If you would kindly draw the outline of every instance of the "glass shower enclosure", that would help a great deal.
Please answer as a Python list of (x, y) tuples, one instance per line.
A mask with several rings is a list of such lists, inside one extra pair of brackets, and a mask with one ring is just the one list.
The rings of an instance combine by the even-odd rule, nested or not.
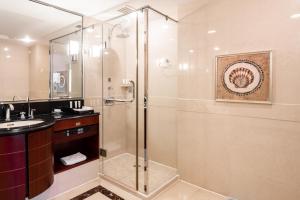
[[(149, 6), (138, 10), (107, 21), (103, 23), (93, 25), (93, 29), (97, 30), (98, 42), (101, 47), (101, 52), (99, 57), (101, 65), (102, 91), (101, 152), (100, 163), (102, 177), (146, 196), (153, 195), (165, 186), (178, 178), (177, 172), (176, 111), (175, 107), (177, 92), (177, 39), (177, 22)], [(95, 46), (93, 42), (88, 44), (91, 50)]]

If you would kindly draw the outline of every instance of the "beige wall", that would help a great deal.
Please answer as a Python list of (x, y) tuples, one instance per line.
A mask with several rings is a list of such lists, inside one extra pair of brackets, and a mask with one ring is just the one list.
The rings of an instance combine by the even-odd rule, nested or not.
[[(25, 100), (29, 93), (29, 49), (25, 46), (21, 45), (16, 42), (5, 40), (0, 40), (0, 97), (0, 101), (12, 101), (14, 96), (16, 96), (16, 100)], [(7, 48), (8, 51), (3, 50)]]
[(48, 99), (49, 97), (49, 82), (50, 68), (49, 49), (49, 45), (35, 44), (29, 48), (30, 52), (29, 61), (30, 65), (29, 70), (30, 77), (29, 82), (29, 95), (31, 99)]
[[(178, 109), (177, 113), (178, 135), (178, 165), (181, 177), (185, 180), (211, 190), (243, 200), (280, 200), (284, 199), (295, 200), (300, 199), (300, 133), (300, 121), (299, 64), (300, 20), (293, 20), (289, 17), (299, 11), (300, 6), (299, 1), (289, 0), (266, 1), (252, 0), (229, 0), (225, 1), (219, 0), (210, 3), (189, 14), (185, 13), (187, 9), (183, 7), (179, 12), (179, 16), (184, 16), (179, 22), (179, 64), (185, 64), (186, 68), (179, 70), (178, 84)], [(214, 101), (214, 59), (216, 55), (256, 51), (273, 49), (273, 105), (265, 105), (230, 103), (219, 103)], [(216, 30), (216, 34), (208, 34), (208, 30)], [(220, 51), (215, 51), (214, 47), (219, 47)], [(190, 9), (193, 4), (188, 4)]]
[[(164, 17), (154, 12), (150, 11), (149, 14), (149, 110), (148, 129), (149, 151), (151, 160), (176, 168), (177, 168), (177, 140), (176, 135), (177, 131), (176, 120), (176, 109), (177, 85), (177, 24), (170, 20), (166, 21)], [(163, 63), (164, 58), (165, 59), (169, 60), (170, 64)]]
[[(1, 91), (0, 96), (0, 100), (8, 101), (12, 101), (15, 95), (15, 100), (26, 100), (28, 96), (32, 99), (48, 99), (49, 95), (49, 49), (47, 45), (35, 44), (29, 47), (19, 42), (15, 42), (6, 40), (0, 40), (0, 89)], [(3, 50), (7, 48), (7, 51)]]

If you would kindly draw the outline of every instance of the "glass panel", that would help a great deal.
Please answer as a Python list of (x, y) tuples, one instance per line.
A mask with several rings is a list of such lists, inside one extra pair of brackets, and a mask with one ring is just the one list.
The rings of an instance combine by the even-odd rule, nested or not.
[(148, 192), (149, 194), (165, 185), (177, 176), (177, 154), (176, 115), (177, 79), (177, 24), (171, 20), (165, 19), (167, 18), (149, 9), (148, 20), (148, 96), (147, 119), (147, 141), (148, 163)]
[(103, 111), (103, 148), (107, 150), (107, 157), (103, 162), (103, 174), (135, 190), (137, 181), (136, 147), (137, 141), (136, 133), (137, 127), (137, 100), (136, 102), (138, 84), (137, 81), (137, 36), (136, 13), (118, 18), (103, 25), (103, 35), (105, 47), (103, 51), (103, 96), (104, 100)]
[[(100, 122), (99, 126), (100, 134), (99, 140), (100, 148), (104, 147), (103, 146), (103, 141), (102, 126), (103, 128), (102, 119), (103, 115), (102, 108), (102, 59), (103, 47), (104, 47), (102, 39), (102, 24), (90, 17), (90, 23), (96, 23), (87, 27), (89, 25), (85, 23), (85, 29), (83, 30), (84, 36), (83, 54), (84, 66), (84, 79), (89, 81), (85, 81), (84, 88), (84, 95), (85, 105), (93, 107), (95, 111), (101, 113), (100, 118)], [(103, 174), (103, 167), (102, 156), (99, 157), (100, 163), (100, 167), (99, 171)]]
[(82, 39), (81, 31), (78, 31), (67, 35), (51, 41), (51, 74), (52, 78), (51, 85), (52, 92), (51, 93), (51, 97), (55, 99), (56, 98), (82, 97), (82, 75), (81, 52), (81, 37)]
[(138, 98), (139, 102), (138, 107), (138, 145), (138, 149), (139, 177), (139, 186), (138, 191), (143, 193), (146, 185), (147, 181), (144, 170), (145, 164), (146, 154), (145, 156), (146, 151), (145, 146), (146, 142), (145, 131), (145, 114), (144, 106), (145, 84), (145, 53), (144, 38), (145, 40), (144, 33), (145, 19), (144, 12), (140, 11), (138, 13), (137, 11), (138, 17), (138, 24), (139, 28), (138, 33), (138, 42), (139, 40), (138, 47), (139, 54), (138, 64), (139, 68), (138, 73), (139, 88), (138, 89), (139, 94)]

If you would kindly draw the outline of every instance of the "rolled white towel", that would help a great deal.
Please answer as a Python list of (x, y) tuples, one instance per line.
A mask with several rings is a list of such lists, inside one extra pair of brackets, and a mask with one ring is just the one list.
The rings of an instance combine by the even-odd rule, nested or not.
[(61, 162), (65, 165), (72, 165), (83, 161), (87, 159), (87, 157), (83, 154), (79, 152), (78, 153), (64, 157), (60, 158)]

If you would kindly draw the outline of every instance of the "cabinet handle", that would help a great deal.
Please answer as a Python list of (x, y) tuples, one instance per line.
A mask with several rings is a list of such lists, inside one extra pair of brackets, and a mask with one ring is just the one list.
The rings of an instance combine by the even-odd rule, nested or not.
[(79, 126), (81, 125), (81, 122), (75, 122), (77, 123), (74, 125)]

